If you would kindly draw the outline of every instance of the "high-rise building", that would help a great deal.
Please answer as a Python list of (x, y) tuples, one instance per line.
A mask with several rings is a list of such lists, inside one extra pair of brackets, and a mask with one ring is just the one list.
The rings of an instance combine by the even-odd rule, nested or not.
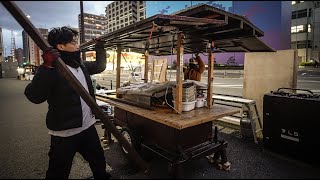
[[(23, 40), (23, 46), (24, 52), (25, 62), (28, 62), (33, 65), (38, 66), (43, 62), (43, 60), (41, 56), (42, 52), (42, 51), (25, 31), (22, 32)], [(38, 28), (38, 29), (40, 33), (44, 38), (45, 39), (47, 39), (48, 35), (48, 29)]]
[(292, 1), (292, 9), (291, 32), (291, 49), (298, 49), (298, 58), (299, 62), (307, 62), (313, 60), (320, 61), (320, 1)]
[(0, 27), (0, 64), (3, 60), (4, 56), (4, 48), (2, 47), (4, 47), (3, 44), (2, 27), (1, 29)]
[(107, 29), (106, 33), (109, 33), (121, 28), (139, 21), (146, 18), (146, 5), (145, 1), (114, 1), (107, 6), (105, 11), (106, 13), (107, 24), (108, 24), (106, 29)]
[[(85, 41), (89, 41), (93, 39), (91, 38), (96, 38), (101, 36), (105, 34), (106, 21), (106, 17), (105, 17), (102, 15), (97, 15), (85, 13), (83, 13), (84, 19), (85, 40)], [(81, 29), (81, 17), (79, 13), (78, 17), (79, 31), (80, 42), (82, 42), (81, 39), (82, 36), (81, 35), (82, 30)]]
[(24, 62), (30, 62), (29, 49), (29, 37), (26, 31), (24, 29), (22, 32), (23, 48)]
[(23, 53), (23, 49), (21, 48), (17, 48), (15, 51), (15, 56), (18, 63), (18, 66), (22, 66), (24, 62), (24, 58), (22, 57), (24, 57)]

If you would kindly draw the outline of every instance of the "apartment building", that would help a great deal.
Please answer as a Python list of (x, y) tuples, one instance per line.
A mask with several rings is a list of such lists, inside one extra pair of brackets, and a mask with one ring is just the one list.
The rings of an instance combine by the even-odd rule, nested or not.
[(0, 64), (3, 60), (4, 56), (4, 50), (3, 39), (2, 32), (2, 28), (0, 28)]
[[(23, 46), (24, 62), (27, 62), (33, 65), (38, 66), (43, 62), (42, 56), (42, 51), (31, 38), (23, 29), (22, 34)], [(45, 39), (47, 39), (48, 35), (48, 29), (38, 28), (38, 29), (40, 33), (44, 38)]]
[(106, 33), (109, 33), (139, 21), (146, 18), (146, 5), (145, 1), (114, 1), (107, 6), (105, 11), (106, 13), (107, 24)]
[(298, 49), (298, 58), (299, 62), (307, 62), (313, 60), (320, 61), (320, 1), (292, 1), (292, 9), (291, 32), (291, 49)]
[[(93, 39), (91, 38), (96, 38), (101, 36), (105, 34), (105, 28), (107, 24), (107, 20), (105, 16), (103, 15), (97, 15), (85, 13), (83, 13), (84, 19), (85, 41), (89, 41)], [(82, 37), (81, 32), (82, 34), (81, 25), (81, 16), (79, 13), (78, 18), (78, 22), (79, 32), (80, 42), (82, 42)]]

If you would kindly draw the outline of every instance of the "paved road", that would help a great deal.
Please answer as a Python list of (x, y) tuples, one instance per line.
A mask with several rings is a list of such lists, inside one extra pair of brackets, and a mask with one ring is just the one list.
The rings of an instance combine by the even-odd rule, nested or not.
[[(47, 104), (43, 103), (38, 105), (30, 103), (23, 94), (24, 89), (28, 81), (21, 81), (13, 79), (0, 79), (0, 179), (23, 179), (33, 178), (35, 179), (44, 178), (48, 163), (49, 138), (45, 124), (45, 119)], [(197, 179), (204, 178), (208, 179), (219, 178), (231, 179), (246, 178), (320, 178), (320, 168), (314, 168), (309, 165), (275, 155), (267, 151), (262, 153), (252, 140), (247, 140), (239, 137), (239, 132), (226, 128), (220, 131), (221, 138), (226, 140), (229, 144), (227, 151), (229, 160), (232, 164), (232, 170), (229, 172), (220, 171), (214, 168), (204, 159), (194, 160), (183, 166), (185, 178), (193, 178)], [(151, 173), (147, 177), (140, 172), (135, 172), (126, 159), (121, 153), (118, 143), (114, 143), (113, 145), (105, 147), (105, 154), (108, 164), (108, 171), (115, 176), (122, 178), (134, 179), (139, 178), (145, 179), (168, 178), (167, 169), (167, 162), (159, 158), (149, 159), (148, 162), (151, 168)], [(70, 176), (70, 178), (81, 179), (89, 177), (91, 173), (88, 165), (79, 154), (76, 154)], [(98, 133), (102, 135), (103, 131), (97, 124)]]

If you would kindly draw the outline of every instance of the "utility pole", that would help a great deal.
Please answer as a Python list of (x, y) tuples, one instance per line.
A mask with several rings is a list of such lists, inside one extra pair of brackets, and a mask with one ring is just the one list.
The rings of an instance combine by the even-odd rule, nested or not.
[[(84, 23), (83, 8), (83, 1), (80, 1), (80, 9), (81, 13), (80, 11), (81, 25), (81, 33), (80, 31), (81, 36), (80, 38), (81, 44), (85, 42), (85, 36)], [(84, 52), (82, 52), (82, 57), (83, 61), (86, 61), (86, 53)]]

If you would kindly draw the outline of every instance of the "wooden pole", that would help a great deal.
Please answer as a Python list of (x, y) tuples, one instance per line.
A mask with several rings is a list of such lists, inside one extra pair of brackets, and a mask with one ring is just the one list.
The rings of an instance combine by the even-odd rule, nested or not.
[[(148, 168), (147, 164), (145, 162), (139, 155), (136, 151), (123, 136), (109, 119), (109, 118), (102, 110), (97, 104), (96, 102), (86, 90), (66, 66), (64, 62), (63, 62), (60, 57), (55, 61), (55, 66), (60, 74), (68, 81), (73, 88), (82, 98), (88, 105), (92, 110), (95, 116), (105, 122), (105, 127), (108, 131), (112, 133), (119, 142), (128, 152), (129, 157), (145, 172), (147, 172)], [(50, 47), (49, 43), (47, 42), (39, 32), (27, 18), (26, 16), (14, 2), (10, 1), (0, 1), (4, 6), (16, 20), (24, 29), (33, 40), (38, 46), (43, 51)]]
[[(82, 45), (85, 41), (85, 37), (84, 22), (83, 7), (83, 1), (80, 1), (80, 10), (81, 26), (81, 43)], [(86, 61), (86, 52), (82, 52), (82, 60), (85, 61)]]
[(144, 83), (148, 83), (148, 60), (149, 56), (148, 52), (146, 53), (145, 54), (145, 64), (144, 79)]
[(183, 43), (184, 35), (183, 33), (179, 33), (178, 36), (177, 41), (177, 57), (176, 82), (177, 82), (176, 87), (176, 95), (175, 102), (176, 106), (175, 109), (180, 113), (182, 113), (182, 86), (183, 68), (183, 56), (184, 50)]
[(209, 109), (212, 109), (213, 105), (212, 95), (213, 91), (213, 76), (214, 60), (214, 56), (213, 52), (214, 44), (213, 40), (210, 44), (209, 48), (210, 48), (208, 59), (208, 83), (207, 100), (207, 105)]
[[(119, 44), (117, 47), (117, 66), (116, 71), (117, 69), (116, 74), (116, 92), (118, 91), (118, 88), (120, 88), (120, 81), (121, 65), (121, 47)], [(120, 97), (117, 92), (116, 94), (118, 98), (119, 97)]]

